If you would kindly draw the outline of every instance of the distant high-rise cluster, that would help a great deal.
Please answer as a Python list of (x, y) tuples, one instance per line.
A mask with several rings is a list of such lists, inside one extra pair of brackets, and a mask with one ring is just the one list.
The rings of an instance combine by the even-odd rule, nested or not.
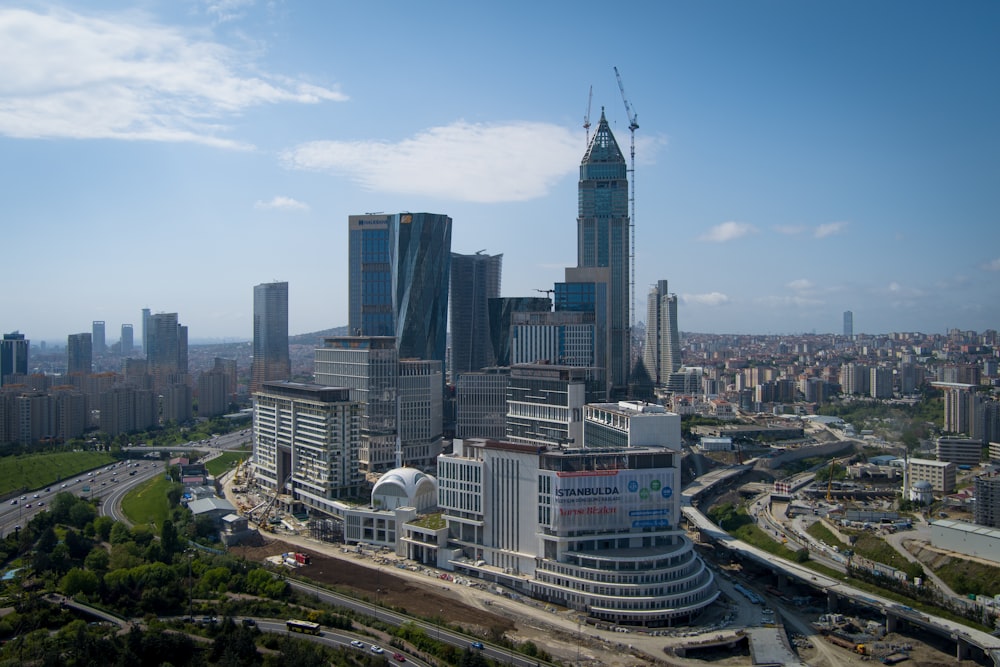
[(658, 386), (667, 384), (671, 373), (678, 371), (681, 367), (681, 350), (677, 314), (677, 296), (668, 292), (668, 280), (660, 280), (649, 290), (646, 329), (646, 337), (644, 349), (644, 363), (651, 380)]

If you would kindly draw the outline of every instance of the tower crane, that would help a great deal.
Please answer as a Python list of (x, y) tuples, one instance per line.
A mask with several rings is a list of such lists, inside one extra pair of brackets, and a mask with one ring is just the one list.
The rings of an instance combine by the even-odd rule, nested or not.
[(593, 88), (591, 84), (588, 96), (587, 110), (584, 119), (583, 127), (586, 131), (587, 140), (586, 142), (589, 147), (589, 130), (591, 126), (590, 120), (590, 116), (592, 101), (592, 96)]
[(630, 215), (630, 294), (631, 298), (630, 321), (631, 328), (635, 327), (635, 302), (636, 298), (635, 287), (635, 132), (639, 127), (636, 115), (626, 95), (621, 76), (615, 65), (614, 70), (629, 122), (630, 138), (630, 163), (629, 172), (630, 178), (629, 201), (631, 210)]

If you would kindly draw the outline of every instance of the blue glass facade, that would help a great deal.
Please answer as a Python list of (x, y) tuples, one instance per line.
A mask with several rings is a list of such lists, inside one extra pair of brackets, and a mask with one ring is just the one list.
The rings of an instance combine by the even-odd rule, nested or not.
[(400, 357), (445, 361), (450, 267), (451, 218), (445, 215), (424, 213), (358, 215), (349, 217), (349, 330), (352, 336), (395, 336)]
[[(578, 268), (604, 267), (608, 269), (606, 304), (606, 325), (607, 375), (612, 396), (626, 393), (630, 363), (629, 262), (630, 256), (627, 167), (625, 159), (602, 112), (598, 126), (581, 164), (578, 191)], [(564, 304), (567, 309), (584, 307), (571, 299)], [(570, 299), (570, 293), (566, 291), (566, 298)]]

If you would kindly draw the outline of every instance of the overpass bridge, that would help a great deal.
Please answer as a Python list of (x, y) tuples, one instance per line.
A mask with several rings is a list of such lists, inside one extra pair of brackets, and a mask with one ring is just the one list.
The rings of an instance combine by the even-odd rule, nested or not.
[(682, 491), (682, 513), (692, 527), (696, 528), (704, 538), (777, 575), (780, 590), (791, 579), (824, 593), (830, 611), (835, 611), (842, 600), (877, 610), (886, 616), (886, 631), (893, 632), (903, 623), (954, 641), (956, 659), (974, 659), (979, 656), (1000, 667), (1000, 638), (990, 634), (941, 617), (923, 613), (889, 599), (853, 587), (793, 562), (779, 557), (731, 536), (713, 522), (696, 506), (702, 494), (719, 485), (735, 485), (743, 474), (752, 467), (752, 464), (716, 470), (696, 480)]

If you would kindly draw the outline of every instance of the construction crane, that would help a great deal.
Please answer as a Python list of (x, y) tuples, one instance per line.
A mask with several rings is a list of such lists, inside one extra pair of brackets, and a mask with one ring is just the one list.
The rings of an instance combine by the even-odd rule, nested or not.
[(591, 126), (590, 120), (590, 116), (592, 101), (592, 96), (593, 88), (591, 84), (588, 96), (587, 110), (584, 119), (583, 127), (586, 131), (586, 136), (587, 138), (586, 143), (589, 147), (589, 130)]
[(635, 147), (635, 130), (639, 128), (637, 117), (626, 95), (622, 79), (616, 65), (614, 70), (629, 122), (630, 138), (629, 197), (630, 209), (630, 232), (631, 236), (630, 245), (630, 294), (631, 298), (630, 321), (631, 328), (635, 328), (635, 303), (636, 299), (635, 284)]
[(552, 289), (537, 289), (537, 287), (534, 291), (542, 293), (550, 294), (554, 294), (556, 290)]

